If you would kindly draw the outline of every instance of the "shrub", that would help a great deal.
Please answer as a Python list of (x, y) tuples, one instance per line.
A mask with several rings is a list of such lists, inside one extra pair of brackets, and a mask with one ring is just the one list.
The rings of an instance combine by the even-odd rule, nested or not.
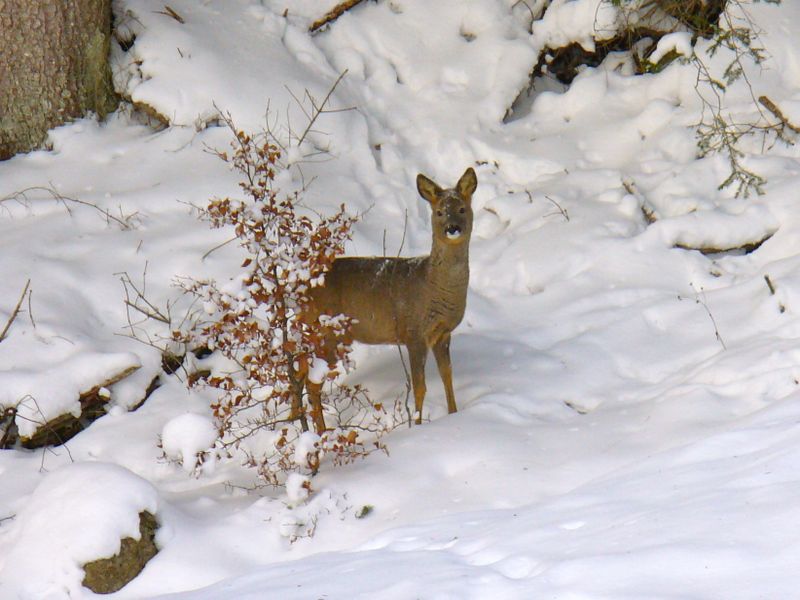
[[(333, 216), (317, 215), (303, 207), (300, 193), (282, 194), (275, 184), (276, 174), (285, 167), (281, 162), (281, 151), (268, 131), (253, 135), (237, 129), (228, 115), (223, 119), (233, 133), (232, 152), (214, 152), (241, 176), (242, 198), (214, 198), (201, 212), (213, 228), (230, 227), (245, 255), (238, 272), (226, 284), (184, 278), (180, 287), (202, 302), (202, 314), (190, 320), (187, 328), (173, 332), (173, 340), (191, 348), (204, 347), (224, 357), (225, 367), (218, 366), (208, 377), (190, 378), (192, 385), (202, 384), (218, 390), (219, 396), (212, 406), (219, 428), (218, 446), (232, 455), (240, 451), (268, 484), (281, 484), (291, 472), (315, 474), (324, 455), (339, 465), (381, 447), (380, 435), (389, 429), (389, 418), (381, 405), (373, 404), (362, 387), (341, 385), (340, 379), (353, 365), (347, 335), (350, 323), (344, 315), (322, 315), (313, 323), (304, 318), (311, 288), (321, 285), (335, 258), (342, 253), (356, 218), (348, 215), (343, 204)], [(304, 385), (307, 379), (325, 383), (321, 405), (310, 407)]]

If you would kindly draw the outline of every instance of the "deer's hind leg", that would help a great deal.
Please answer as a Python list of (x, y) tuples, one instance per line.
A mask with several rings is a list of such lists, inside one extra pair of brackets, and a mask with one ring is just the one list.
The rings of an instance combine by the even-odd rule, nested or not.
[(457, 412), (452, 380), (452, 368), (450, 354), (450, 333), (445, 333), (433, 346), (433, 351), (437, 364), (441, 379), (443, 383), (446, 395), (448, 410), (449, 414)]

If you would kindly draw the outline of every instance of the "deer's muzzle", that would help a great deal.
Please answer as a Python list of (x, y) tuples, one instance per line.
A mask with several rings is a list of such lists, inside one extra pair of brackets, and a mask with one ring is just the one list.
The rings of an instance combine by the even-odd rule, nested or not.
[(456, 239), (460, 237), (462, 233), (461, 227), (457, 225), (449, 225), (445, 230), (446, 236), (450, 239)]

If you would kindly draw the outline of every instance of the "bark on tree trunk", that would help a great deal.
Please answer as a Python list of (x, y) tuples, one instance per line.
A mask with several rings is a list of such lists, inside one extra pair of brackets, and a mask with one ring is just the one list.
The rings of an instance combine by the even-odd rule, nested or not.
[(108, 62), (111, 21), (110, 0), (0, 0), (0, 160), (34, 149), (44, 141), (48, 130), (93, 110), (102, 118), (116, 106)]

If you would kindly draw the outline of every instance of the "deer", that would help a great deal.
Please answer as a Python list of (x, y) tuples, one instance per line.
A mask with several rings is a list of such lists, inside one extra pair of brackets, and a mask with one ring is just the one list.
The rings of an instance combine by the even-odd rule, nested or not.
[[(477, 177), (473, 168), (467, 168), (453, 189), (443, 189), (424, 174), (417, 174), (416, 183), (419, 195), (431, 205), (432, 246), (429, 255), (413, 257), (357, 256), (336, 258), (321, 285), (311, 289), (308, 316), (314, 320), (320, 315), (345, 315), (351, 322), (348, 340), (377, 345), (386, 344), (405, 346), (409, 357), (411, 380), (415, 404), (416, 424), (421, 424), (423, 403), (426, 393), (425, 366), (429, 350), (433, 352), (446, 395), (448, 414), (458, 412), (453, 387), (450, 351), (451, 333), (461, 322), (465, 312), (469, 274), (469, 248), (473, 219), (471, 200), (477, 186)], [(326, 431), (321, 401), (321, 384), (306, 379), (312, 418), (318, 432)], [(327, 358), (332, 369), (335, 359)]]

